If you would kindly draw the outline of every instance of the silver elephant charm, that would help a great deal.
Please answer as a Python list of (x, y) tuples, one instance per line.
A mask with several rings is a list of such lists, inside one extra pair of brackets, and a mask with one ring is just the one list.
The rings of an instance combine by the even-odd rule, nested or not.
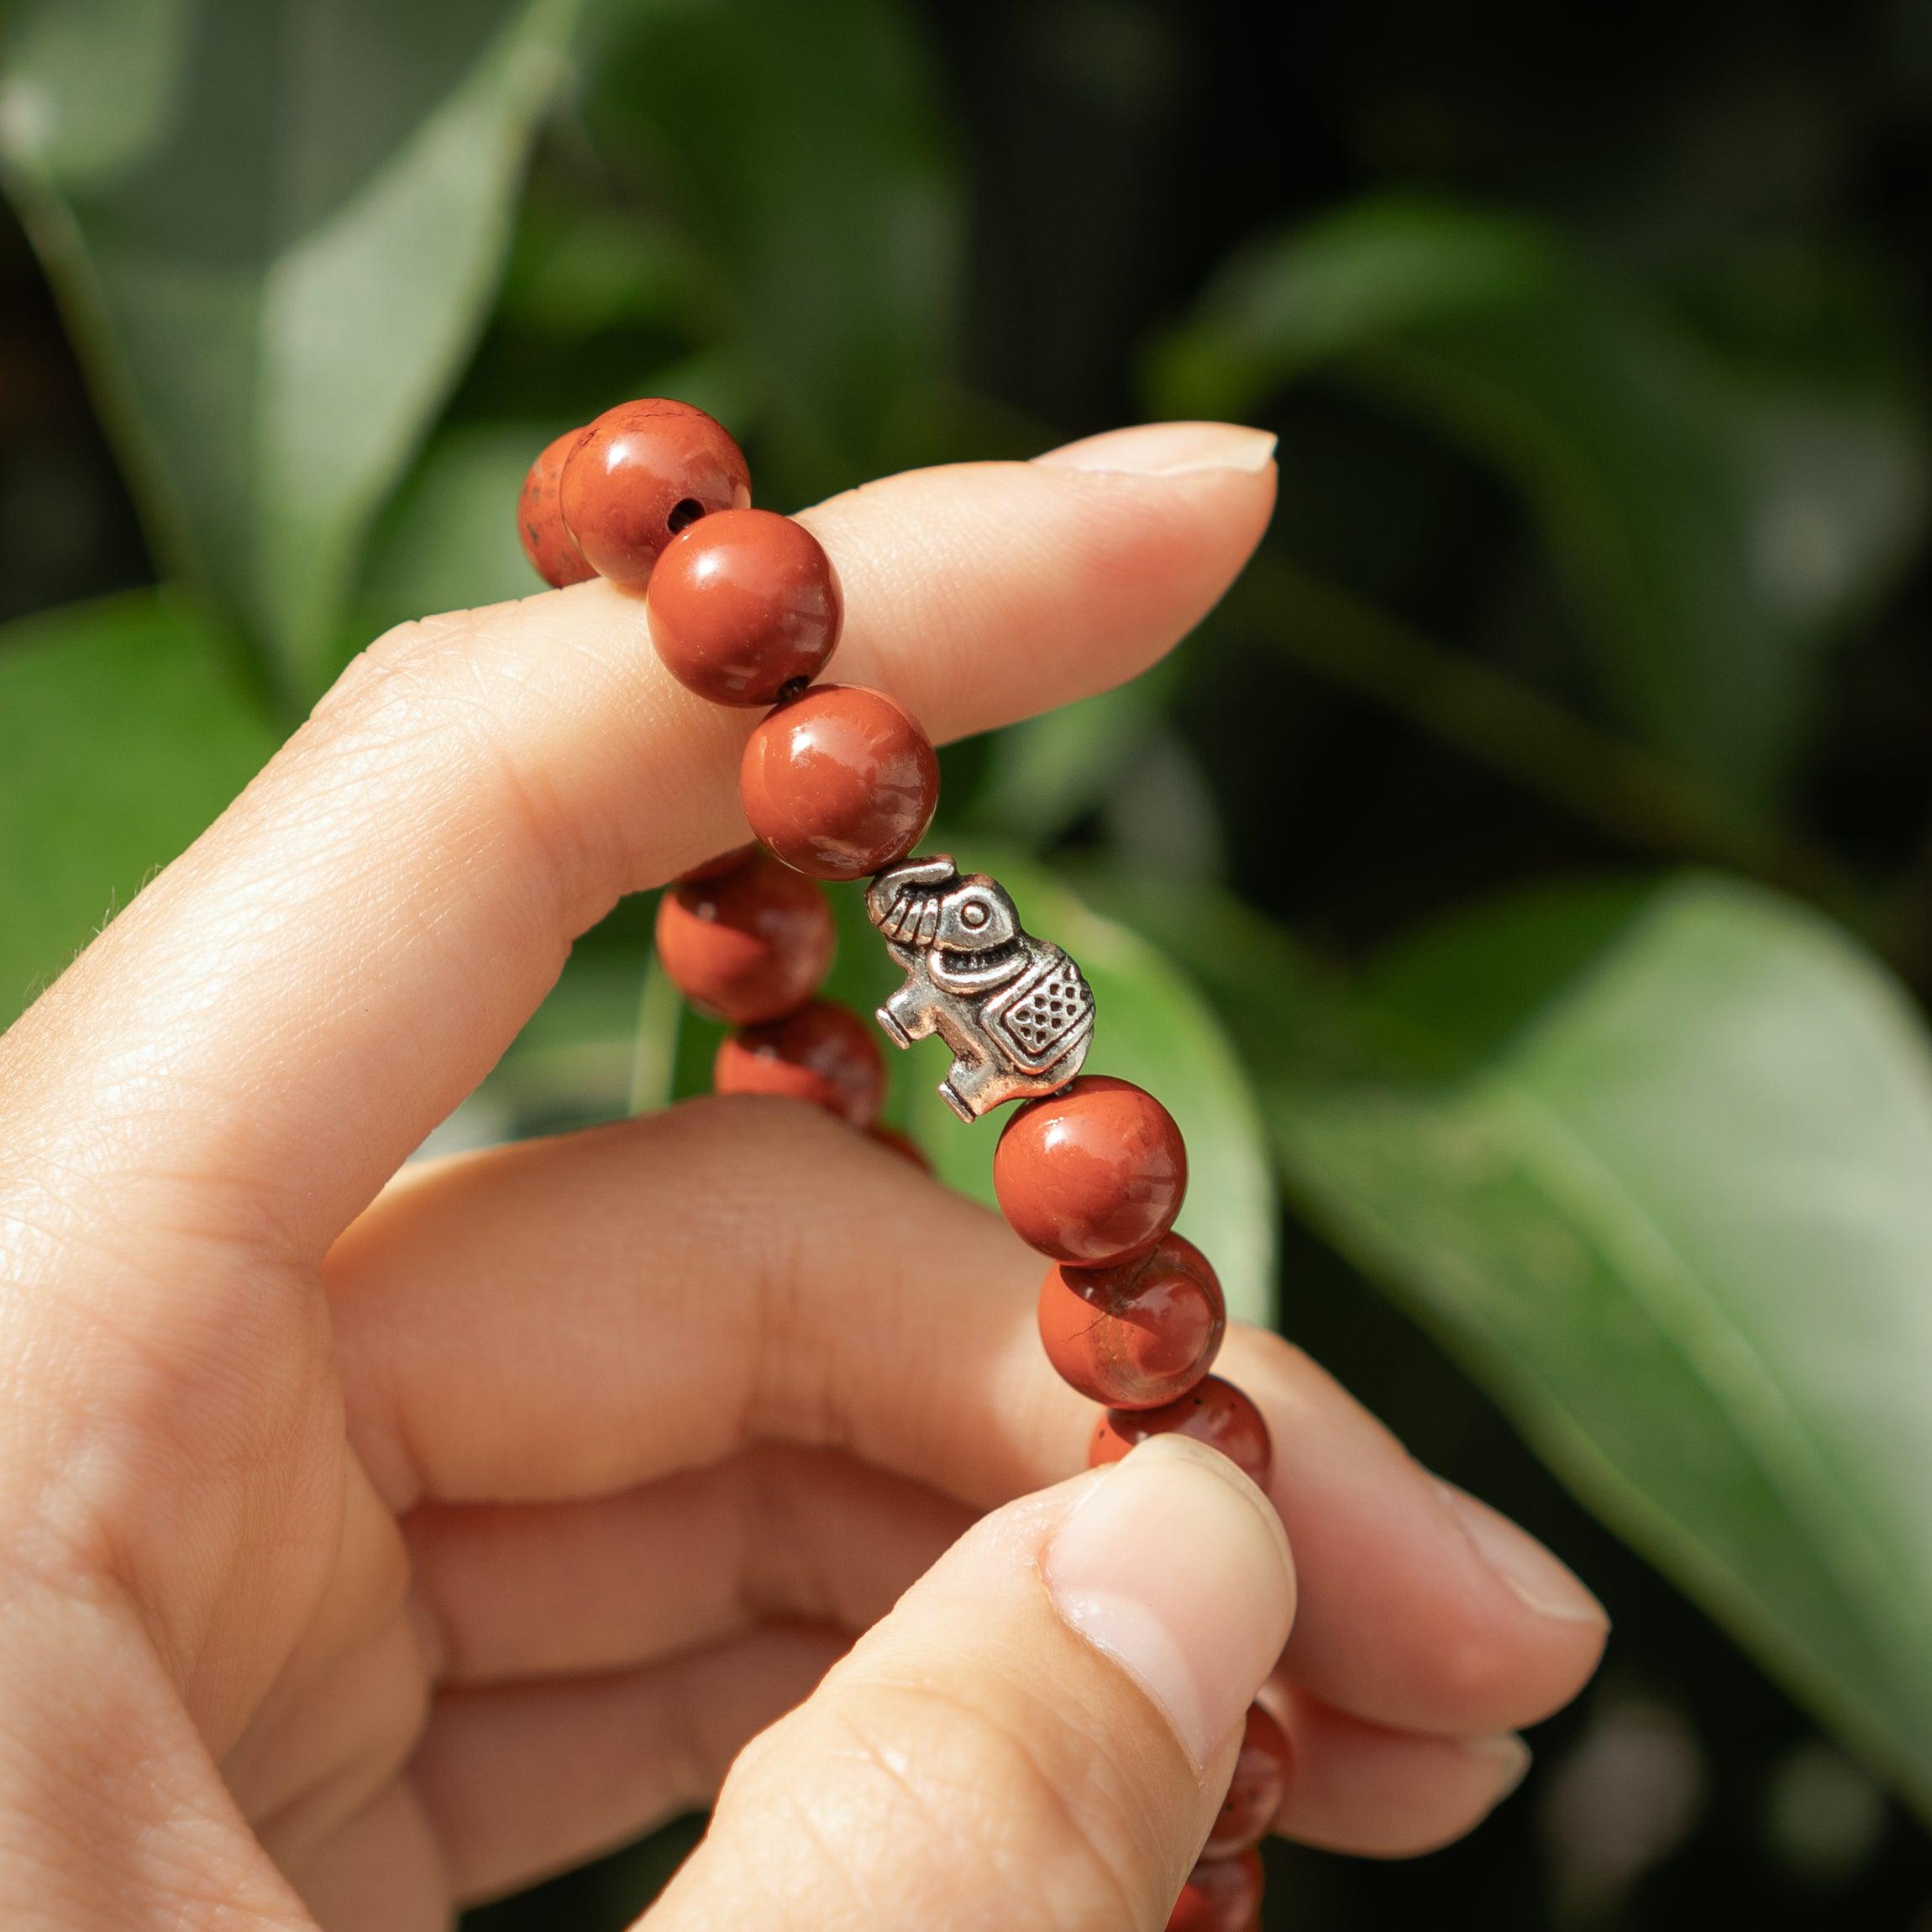
[(876, 1015), (884, 1031), (902, 1048), (936, 1032), (954, 1052), (953, 1065), (937, 1090), (964, 1121), (970, 1122), (1006, 1100), (1047, 1095), (1066, 1084), (1080, 1070), (1095, 1026), (1094, 997), (1077, 964), (1062, 948), (1025, 932), (1007, 891), (984, 874), (961, 875), (950, 858), (940, 855), (895, 864), (877, 876), (867, 893), (867, 912), (907, 978)]

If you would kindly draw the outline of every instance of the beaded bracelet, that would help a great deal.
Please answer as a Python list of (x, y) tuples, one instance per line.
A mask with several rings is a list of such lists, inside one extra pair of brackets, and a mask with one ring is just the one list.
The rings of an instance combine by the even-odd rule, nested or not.
[[(1050, 1258), (1037, 1307), (1046, 1354), (1065, 1381), (1103, 1407), (1088, 1447), (1089, 1467), (1117, 1459), (1148, 1436), (1175, 1431), (1213, 1446), (1263, 1483), (1273, 1454), (1265, 1421), (1242, 1391), (1209, 1373), (1226, 1326), (1222, 1290), (1206, 1257), (1172, 1229), (1187, 1186), (1187, 1154), (1176, 1122), (1156, 1099), (1128, 1081), (1079, 1074), (1095, 1026), (1094, 998), (1075, 961), (1025, 932), (1006, 891), (985, 874), (961, 874), (946, 855), (911, 858), (938, 801), (938, 761), (921, 727), (883, 692), (814, 681), (836, 648), (843, 606), (830, 558), (801, 523), (752, 507), (749, 472), (737, 444), (711, 417), (683, 402), (647, 399), (621, 405), (548, 445), (528, 471), (518, 511), (524, 549), (540, 575), (558, 587), (600, 575), (644, 596), (648, 629), (662, 663), (684, 685), (719, 705), (770, 707), (749, 736), (740, 770), (743, 805), (757, 842), (685, 873), (661, 900), (655, 934), (663, 968), (692, 1004), (732, 1025), (713, 1067), (717, 1091), (786, 1095), (819, 1105), (923, 1166), (914, 1143), (877, 1123), (885, 1080), (879, 1046), (855, 1014), (816, 995), (834, 954), (834, 916), (817, 880), (869, 880), (866, 911), (906, 978), (876, 1016), (896, 1046), (937, 1033), (954, 1055), (940, 1094), (968, 1123), (1010, 1100), (1023, 1102), (996, 1143), (993, 1178), (1002, 1210), (1019, 1236)], [(1258, 1845), (1285, 1793), (1290, 1749), (1276, 1720), (1252, 1706), (1231, 1788), (1168, 1922), (1169, 1932), (1247, 1932), (1259, 1909)]]

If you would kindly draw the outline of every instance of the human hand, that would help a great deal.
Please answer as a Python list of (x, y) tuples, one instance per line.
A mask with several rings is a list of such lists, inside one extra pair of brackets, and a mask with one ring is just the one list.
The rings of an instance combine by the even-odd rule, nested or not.
[[(1271, 1511), (1229, 1465), (1173, 1440), (1079, 1476), (1091, 1409), (1052, 1374), (1032, 1333), (1040, 1261), (991, 1217), (837, 1123), (782, 1102), (704, 1101), (611, 1129), (396, 1170), (508, 1045), (582, 932), (615, 901), (744, 837), (733, 774), (748, 719), (697, 701), (659, 670), (638, 600), (600, 582), (397, 631), (370, 649), (223, 820), (138, 898), (0, 1044), (0, 1352), (8, 1378), (0, 1473), (0, 1908), (19, 1925), (433, 1928), (457, 1901), (508, 1888), (720, 1793), (711, 1833), (649, 1918), (652, 1926), (1159, 1928), (1219, 1802), (1242, 1710), (1265, 1679), (1296, 1751), (1282, 1830), (1315, 1843), (1384, 1853), (1420, 1849), (1467, 1829), (1520, 1773), (1513, 1730), (1572, 1695), (1599, 1653), (1602, 1613), (1555, 1560), (1503, 1520), (1439, 1486), (1309, 1361), (1273, 1336), (1236, 1329), (1221, 1362), (1265, 1413), (1276, 1446)], [(809, 512), (847, 593), (838, 675), (890, 690), (940, 739), (983, 729), (1129, 677), (1194, 623), (1246, 559), (1272, 504), (1268, 444), (1251, 431), (1184, 425), (1118, 433), (1029, 465), (964, 465), (882, 481)]]

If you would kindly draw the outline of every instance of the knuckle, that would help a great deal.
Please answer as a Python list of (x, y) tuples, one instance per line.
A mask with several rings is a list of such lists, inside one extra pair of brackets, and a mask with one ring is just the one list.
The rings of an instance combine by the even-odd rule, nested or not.
[(433, 686), (435, 676), (452, 659), (470, 656), (479, 635), (474, 613), (464, 612), (410, 621), (396, 625), (356, 654), (312, 709), (312, 718), (318, 722), (338, 723), (373, 714), (379, 717), (396, 705), (414, 702)]
[[(821, 1109), (803, 1107), (795, 1100), (771, 1095), (714, 1093), (692, 1097), (680, 1103), (675, 1114), (684, 1132), (706, 1148), (739, 1154), (753, 1152), (785, 1172), (799, 1166), (806, 1157), (842, 1147), (850, 1142), (849, 1130)], [(762, 1173), (745, 1178), (762, 1186), (765, 1178)]]
[(543, 737), (543, 699), (518, 632), (492, 621), (497, 612), (465, 611), (408, 622), (386, 633), (358, 655), (315, 709), (306, 736), (338, 788), (359, 795), (359, 780), (378, 789), (385, 816), (393, 818), (414, 794), (424, 825), (470, 848), (480, 838), (508, 839), (527, 850), (560, 901), (557, 916), (574, 928), (590, 923), (617, 896), (610, 828), (570, 808), (566, 790), (530, 750), (528, 739)]
[(362, 1809), (397, 1777), (421, 1740), (430, 1714), (431, 1695), (417, 1633), (409, 1615), (400, 1612), (333, 1662), (264, 1735), (245, 1738), (225, 1771), (250, 1826), (273, 1856), (286, 1866), (300, 1863)]
[(1327, 1380), (1326, 1373), (1303, 1348), (1276, 1332), (1243, 1323), (1230, 1323), (1231, 1333), (1238, 1335), (1244, 1352), (1252, 1357), (1259, 1377), (1271, 1379), (1287, 1389), (1305, 1383), (1312, 1379)]

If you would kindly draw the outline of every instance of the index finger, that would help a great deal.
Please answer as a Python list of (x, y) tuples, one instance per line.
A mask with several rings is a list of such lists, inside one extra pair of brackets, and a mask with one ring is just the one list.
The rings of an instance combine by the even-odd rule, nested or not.
[[(9, 1036), (1, 1087), (13, 1138), (102, 1193), (116, 1225), (207, 1225), (315, 1257), (496, 1060), (557, 978), (572, 940), (617, 901), (746, 837), (735, 785), (738, 751), (757, 714), (711, 706), (672, 681), (648, 645), (642, 600), (600, 582), (400, 628), (366, 652), (228, 814), (132, 904)], [(936, 468), (865, 486), (806, 514), (841, 573), (848, 617), (834, 674), (890, 691), (940, 740), (984, 729), (1121, 681), (1162, 654), (1214, 604), (1258, 540), (1273, 503), (1272, 438), (1226, 425), (1156, 425), (1093, 439), (1039, 461)]]

